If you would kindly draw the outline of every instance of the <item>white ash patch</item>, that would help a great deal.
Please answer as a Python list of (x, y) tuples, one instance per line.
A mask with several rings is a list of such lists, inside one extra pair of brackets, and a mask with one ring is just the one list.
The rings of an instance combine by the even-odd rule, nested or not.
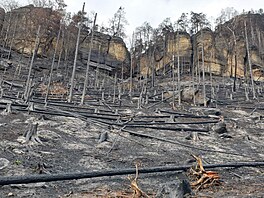
[(10, 141), (6, 140), (4, 140), (0, 142), (0, 146), (6, 148), (8, 147), (13, 148), (19, 147), (22, 145), (17, 142)]
[(68, 134), (73, 134), (86, 137), (87, 136), (83, 135), (87, 133), (86, 128), (86, 122), (81, 120), (77, 118), (64, 117), (63, 119), (59, 118), (60, 119), (57, 119), (58, 117), (55, 119), (60, 122), (56, 128), (57, 129)]
[(62, 145), (64, 149), (77, 150), (84, 150), (91, 149), (91, 145), (90, 147), (89, 145), (78, 142), (75, 143), (71, 142), (66, 142), (62, 144)]
[(61, 137), (59, 134), (53, 131), (47, 130), (38, 130), (38, 133), (39, 137), (44, 138), (48, 140), (59, 140)]
[(15, 119), (10, 122), (13, 124), (20, 124), (25, 122), (20, 119)]
[(20, 164), (21, 165), (11, 164), (10, 163), (9, 169), (6, 173), (5, 176), (19, 176), (28, 174), (26, 171), (25, 167), (24, 166)]
[(56, 121), (48, 120), (42, 120), (44, 121), (40, 120), (39, 121), (35, 121), (37, 122), (39, 127), (40, 127), (44, 126), (43, 127), (47, 126), (52, 127), (56, 127), (60, 125), (61, 124)]
[(36, 117), (29, 117), (29, 118), (24, 122), (29, 124), (30, 123), (34, 123), (38, 120), (37, 119)]
[(96, 145), (96, 148), (101, 149), (110, 149), (112, 147), (112, 143), (105, 141), (106, 142), (102, 142)]
[(79, 165), (85, 168), (93, 170), (99, 170), (103, 169), (108, 168), (108, 165), (104, 162), (100, 160), (95, 158), (92, 156), (83, 156), (83, 158), (79, 160)]
[(249, 116), (249, 113), (245, 112), (247, 111), (239, 110), (232, 110), (231, 112), (238, 114), (236, 115), (240, 117)]

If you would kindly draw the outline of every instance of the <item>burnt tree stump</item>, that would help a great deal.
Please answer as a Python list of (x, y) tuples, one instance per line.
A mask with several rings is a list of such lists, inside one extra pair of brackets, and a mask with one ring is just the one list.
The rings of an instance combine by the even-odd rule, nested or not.
[(23, 136), (25, 137), (25, 141), (27, 141), (24, 143), (27, 143), (31, 141), (34, 143), (41, 144), (43, 144), (41, 140), (39, 139), (37, 130), (38, 124), (37, 122), (36, 124), (30, 123), (29, 125), (29, 129), (25, 132)]

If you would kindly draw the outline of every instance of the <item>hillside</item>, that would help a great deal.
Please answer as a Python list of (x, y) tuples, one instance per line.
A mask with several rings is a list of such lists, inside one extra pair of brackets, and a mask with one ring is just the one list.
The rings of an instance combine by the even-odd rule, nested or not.
[[(96, 26), (92, 33), (90, 26), (77, 20), (62, 22), (61, 13), (48, 8), (42, 8), (29, 5), (4, 14), (0, 8), (1, 43), (0, 48), (0, 197), (46, 197), (63, 198), (118, 197), (122, 198), (139, 197), (155, 197), (159, 198), (180, 197), (263, 197), (264, 181), (263, 173), (264, 161), (264, 127), (263, 36), (263, 15), (248, 14), (238, 16), (217, 27), (214, 32), (206, 27), (191, 35), (183, 31), (160, 31), (152, 38), (146, 34), (147, 42), (139, 36), (129, 52), (122, 38), (101, 32)], [(251, 79), (251, 67), (255, 75)]]
[[(245, 15), (240, 15), (225, 23), (218, 26), (214, 32), (208, 28), (202, 29), (194, 35), (190, 35), (186, 32), (169, 32), (159, 41), (155, 43), (139, 58), (137, 67), (140, 67), (143, 75), (147, 74), (147, 71), (151, 72), (150, 63), (153, 63), (156, 70), (160, 70), (165, 66), (172, 63), (173, 56), (178, 57), (181, 67), (190, 72), (192, 67), (195, 72), (199, 70), (202, 71), (202, 63), (204, 60), (205, 71), (208, 73), (212, 72), (214, 75), (235, 77), (235, 64), (237, 61), (237, 77), (249, 77), (249, 68), (248, 59), (250, 59), (252, 66), (254, 78), (256, 80), (264, 80), (263, 72), (264, 66), (263, 46), (264, 38), (264, 33), (263, 29), (264, 23), (264, 15), (256, 14), (243, 14)], [(247, 34), (249, 45), (249, 56), (247, 55), (246, 44), (245, 24), (246, 24)], [(235, 52), (236, 50), (236, 60), (235, 62)]]

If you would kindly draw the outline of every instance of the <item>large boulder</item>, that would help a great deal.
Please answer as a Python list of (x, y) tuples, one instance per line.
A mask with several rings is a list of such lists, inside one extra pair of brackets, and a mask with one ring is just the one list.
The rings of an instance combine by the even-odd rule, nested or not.
[[(128, 73), (128, 68), (130, 60), (130, 55), (125, 43), (124, 43), (123, 39), (122, 39), (118, 37), (112, 37), (109, 35), (101, 33), (96, 31), (94, 34), (93, 43), (91, 52), (91, 61), (96, 62), (98, 62), (107, 66), (111, 68), (114, 68), (112, 72), (116, 72), (116, 70), (120, 70), (119, 74), (121, 75), (121, 70), (122, 64), (124, 67), (124, 73)], [(83, 30), (81, 35), (80, 52), (81, 59), (85, 62), (87, 62), (87, 58), (89, 53), (91, 37), (91, 33), (88, 32)]]
[(182, 198), (190, 196), (192, 192), (190, 184), (187, 180), (175, 179), (175, 181), (165, 183), (161, 184), (159, 188), (158, 189), (156, 196), (158, 198)]
[[(189, 103), (193, 103), (194, 101), (194, 96), (195, 98), (195, 103), (198, 105), (204, 105), (204, 98), (202, 92), (199, 90), (189, 87), (190, 88), (185, 88), (182, 90), (181, 91), (181, 101)], [(210, 101), (210, 99), (206, 98), (205, 99), (206, 105), (209, 105)]]

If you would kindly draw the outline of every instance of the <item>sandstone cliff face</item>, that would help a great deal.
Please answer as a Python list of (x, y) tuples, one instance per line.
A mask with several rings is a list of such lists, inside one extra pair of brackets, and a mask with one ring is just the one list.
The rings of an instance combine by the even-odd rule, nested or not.
[[(114, 67), (118, 67), (122, 64), (130, 65), (129, 64), (129, 53), (124, 42), (121, 38), (117, 37), (112, 37), (109, 35), (98, 32), (95, 32), (93, 41), (91, 59), (92, 61), (110, 65)], [(81, 40), (80, 47), (81, 57), (86, 60), (89, 52), (91, 38), (91, 34), (88, 32), (83, 31), (81, 36)]]
[[(191, 37), (186, 33), (169, 33), (166, 40), (163, 45), (158, 42), (143, 55), (140, 57), (140, 70), (142, 75), (150, 74), (152, 65), (157, 70), (161, 69), (169, 65), (171, 66), (173, 55), (177, 56), (179, 53), (181, 68), (188, 71), (193, 65), (195, 71), (202, 71), (202, 48), (203, 48), (205, 72), (211, 72), (216, 75), (233, 76), (235, 75), (235, 51), (236, 49), (237, 63), (237, 71), (236, 73), (238, 77), (245, 77), (249, 76), (249, 70), (248, 59), (250, 58), (252, 65), (254, 77), (255, 80), (264, 80), (264, 15), (256, 14), (239, 15), (227, 23), (218, 26), (215, 32), (209, 29), (205, 29), (201, 30), (196, 34)], [(246, 41), (245, 22), (247, 26), (247, 33), (249, 44), (249, 55), (247, 54)]]
[[(7, 26), (9, 26), (8, 38), (6, 45), (12, 44), (13, 49), (22, 52), (26, 54), (31, 54), (34, 48), (38, 26), (40, 26), (40, 39), (38, 51), (38, 54), (45, 55), (51, 55), (51, 50), (54, 46), (54, 42), (53, 42), (57, 35), (59, 28), (60, 18), (58, 13), (49, 8), (43, 8), (35, 7), (32, 5), (27, 6), (23, 7), (13, 10), (10, 15), (10, 13), (5, 14), (7, 15), (4, 26), (5, 30), (8, 29)], [(11, 39), (14, 34), (14, 40)]]
[(191, 39), (190, 35), (184, 32), (181, 32), (177, 33), (169, 33), (165, 39), (157, 43), (153, 46), (148, 49), (147, 53), (143, 54), (140, 59), (140, 66), (141, 66), (140, 70), (142, 75), (146, 75), (151, 73), (152, 72), (152, 68), (154, 65), (155, 70), (162, 70), (165, 64), (166, 65), (171, 65), (172, 63), (173, 56), (177, 56), (179, 53), (180, 59), (180, 63), (181, 61), (184, 65), (184, 62), (190, 62), (192, 53), (192, 46)]
[[(17, 51), (22, 52), (29, 55), (33, 53), (38, 26), (40, 26), (38, 53), (39, 56), (46, 56), (51, 57), (54, 52), (57, 38), (60, 27), (60, 23), (61, 17), (60, 13), (49, 8), (35, 7), (33, 5), (30, 5), (13, 10), (11, 13), (5, 15), (11, 17), (10, 21), (8, 17), (5, 21), (4, 28), (5, 32), (10, 22), (9, 37), (5, 46), (10, 46), (12, 41), (12, 48)], [(114, 70), (117, 66), (121, 68), (122, 63), (125, 68), (129, 65), (129, 53), (123, 40), (117, 37), (111, 37), (108, 35), (97, 32), (95, 32), (93, 46), (92, 48), (91, 61), (106, 64)], [(72, 23), (67, 26), (63, 25), (61, 27), (60, 41), (58, 46), (57, 55), (62, 51), (63, 56), (67, 52), (72, 59), (75, 51), (78, 29), (76, 24)], [(89, 51), (91, 35), (87, 28), (83, 27), (81, 31), (79, 52), (79, 56), (86, 64)], [(11, 37), (15, 31), (13, 42)]]
[[(263, 45), (264, 31), (263, 27), (264, 23), (264, 16), (257, 14), (249, 14), (245, 15), (241, 15), (236, 17), (230, 21), (222, 25), (218, 26), (217, 30), (214, 33), (214, 38), (213, 42), (205, 42), (205, 54), (211, 50), (206, 48), (211, 45), (214, 47), (212, 49), (214, 53), (213, 62), (218, 63), (213, 67), (220, 72), (219, 74), (227, 76), (235, 76), (235, 50), (237, 57), (237, 77), (245, 77), (249, 75), (249, 70), (248, 59), (250, 58), (252, 65), (254, 76), (256, 80), (262, 79), (261, 72), (264, 68)], [(249, 57), (246, 49), (246, 34), (247, 34), (249, 45)], [(246, 25), (247, 33), (245, 30), (245, 23)], [(236, 42), (233, 40), (236, 39)]]
[[(193, 50), (194, 60), (193, 58), (194, 63), (195, 71), (202, 71), (202, 63), (203, 59), (201, 58), (204, 58), (204, 63), (206, 73), (211, 71), (214, 74), (219, 75), (221, 75), (225, 72), (223, 72), (226, 62), (225, 64), (225, 59), (224, 55), (226, 52), (225, 45), (219, 52), (219, 49), (215, 47), (217, 44), (215, 40), (215, 35), (213, 31), (212, 31), (208, 28), (209, 29), (204, 29), (200, 31), (195, 35), (193, 37)], [(203, 48), (203, 53), (202, 51)], [(204, 57), (201, 56), (203, 55)]]

